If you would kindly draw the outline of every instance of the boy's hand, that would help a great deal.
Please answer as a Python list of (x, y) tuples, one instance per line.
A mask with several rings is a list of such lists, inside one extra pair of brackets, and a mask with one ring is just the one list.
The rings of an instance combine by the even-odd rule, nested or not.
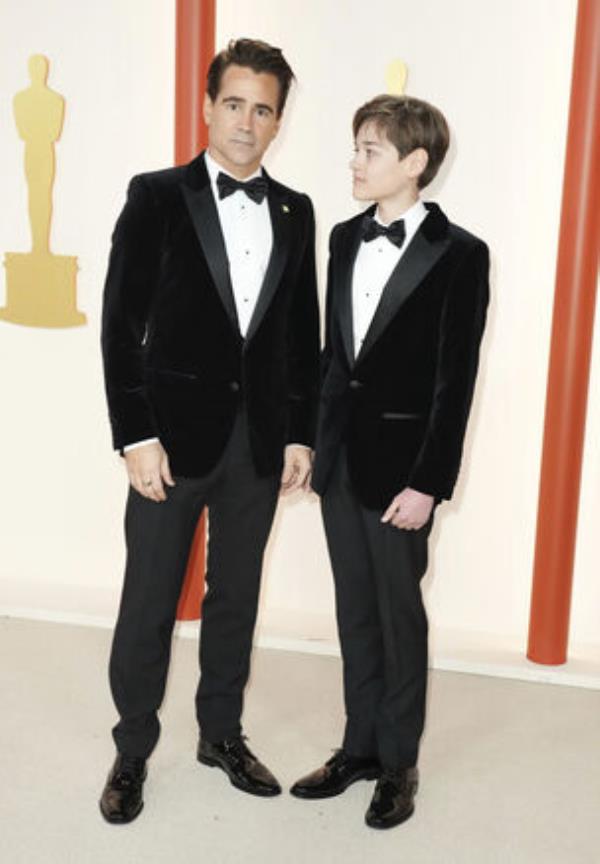
[(308, 490), (312, 466), (312, 451), (307, 447), (300, 445), (288, 445), (285, 447), (284, 462), (284, 467), (281, 479), (280, 494), (284, 495), (289, 494), (298, 489)]
[(408, 530), (418, 530), (426, 524), (431, 514), (435, 497), (407, 487), (400, 493), (396, 495), (381, 518), (381, 523), (390, 523), (397, 528)]

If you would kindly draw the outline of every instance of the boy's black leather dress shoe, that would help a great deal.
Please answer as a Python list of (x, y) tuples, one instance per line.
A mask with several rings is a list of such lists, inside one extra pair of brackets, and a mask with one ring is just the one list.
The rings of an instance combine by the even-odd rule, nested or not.
[(124, 824), (133, 821), (139, 814), (143, 807), (142, 788), (147, 775), (146, 760), (140, 757), (132, 757), (119, 753), (110, 772), (99, 803), (101, 813), (108, 822), (115, 824)]
[(281, 793), (281, 788), (277, 780), (272, 774), (252, 753), (246, 745), (243, 737), (239, 736), (216, 743), (210, 743), (201, 739), (198, 746), (197, 757), (200, 763), (214, 767), (220, 767), (228, 776), (232, 785), (241, 790), (250, 794), (266, 797), (274, 796)]
[(340, 748), (324, 765), (313, 772), (297, 781), (290, 789), (290, 793), (296, 797), (306, 799), (318, 799), (332, 797), (343, 793), (350, 785), (359, 780), (372, 780), (378, 778), (382, 772), (378, 759), (353, 757)]
[(414, 813), (414, 799), (418, 786), (418, 768), (409, 768), (396, 771), (384, 771), (377, 783), (371, 803), (365, 817), (366, 824), (373, 828), (384, 829), (396, 826), (407, 820)]

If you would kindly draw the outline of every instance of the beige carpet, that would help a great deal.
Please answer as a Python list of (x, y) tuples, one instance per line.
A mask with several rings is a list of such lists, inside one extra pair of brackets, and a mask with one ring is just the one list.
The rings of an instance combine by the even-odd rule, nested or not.
[[(115, 718), (104, 673), (111, 633), (98, 629), (6, 619), (0, 621), (0, 784), (0, 862), (6, 864), (227, 864), (396, 862), (403, 864), (594, 864), (600, 863), (600, 692), (442, 672), (431, 675), (427, 729), (420, 762), (422, 782), (415, 815), (406, 825), (381, 834), (365, 827), (362, 819), (374, 784), (360, 782), (336, 800), (303, 803), (286, 794), (272, 800), (256, 799), (234, 790), (220, 771), (196, 764), (194, 754), (196, 739), (192, 699), (196, 683), (196, 643), (176, 639), (170, 682), (162, 716), (163, 736), (149, 766), (145, 810), (130, 826), (107, 826), (99, 815), (97, 800), (114, 753), (108, 731)], [(263, 650), (256, 652), (253, 677), (248, 694), (245, 725), (250, 744), (286, 786), (328, 757), (341, 738), (342, 718), (339, 660), (332, 658)]]

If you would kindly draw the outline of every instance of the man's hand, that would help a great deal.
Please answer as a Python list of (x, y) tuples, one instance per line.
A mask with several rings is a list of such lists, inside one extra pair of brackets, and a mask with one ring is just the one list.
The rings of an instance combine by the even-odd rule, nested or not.
[(157, 502), (166, 501), (166, 495), (163, 482), (170, 486), (175, 486), (170, 470), (167, 453), (159, 442), (152, 442), (130, 450), (124, 454), (129, 480), (133, 488), (143, 496)]
[(289, 494), (299, 489), (308, 490), (312, 466), (312, 451), (308, 447), (297, 445), (288, 445), (285, 447), (284, 462), (284, 466), (281, 479), (280, 494), (284, 495)]
[(390, 523), (399, 529), (412, 530), (418, 530), (426, 524), (431, 514), (434, 502), (434, 497), (406, 487), (400, 494), (396, 495), (381, 518), (381, 522)]

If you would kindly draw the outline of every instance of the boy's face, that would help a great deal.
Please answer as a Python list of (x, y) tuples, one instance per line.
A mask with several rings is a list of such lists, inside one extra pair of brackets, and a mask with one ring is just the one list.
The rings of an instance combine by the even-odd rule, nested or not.
[(236, 177), (243, 178), (251, 174), (258, 168), (265, 152), (278, 131), (280, 123), (277, 113), (279, 94), (279, 83), (277, 78), (269, 73), (256, 73), (246, 67), (231, 64), (223, 73), (219, 90), (214, 103), (206, 93), (204, 104), (204, 118), (208, 128), (209, 151), (223, 167)]
[(381, 202), (391, 199), (416, 199), (418, 194), (417, 180), (427, 164), (427, 152), (421, 148), (416, 149), (401, 159), (395, 146), (389, 141), (384, 131), (380, 131), (373, 122), (367, 122), (359, 129), (355, 143), (355, 154), (350, 163), (353, 177), (353, 197), (360, 201), (370, 201)]

